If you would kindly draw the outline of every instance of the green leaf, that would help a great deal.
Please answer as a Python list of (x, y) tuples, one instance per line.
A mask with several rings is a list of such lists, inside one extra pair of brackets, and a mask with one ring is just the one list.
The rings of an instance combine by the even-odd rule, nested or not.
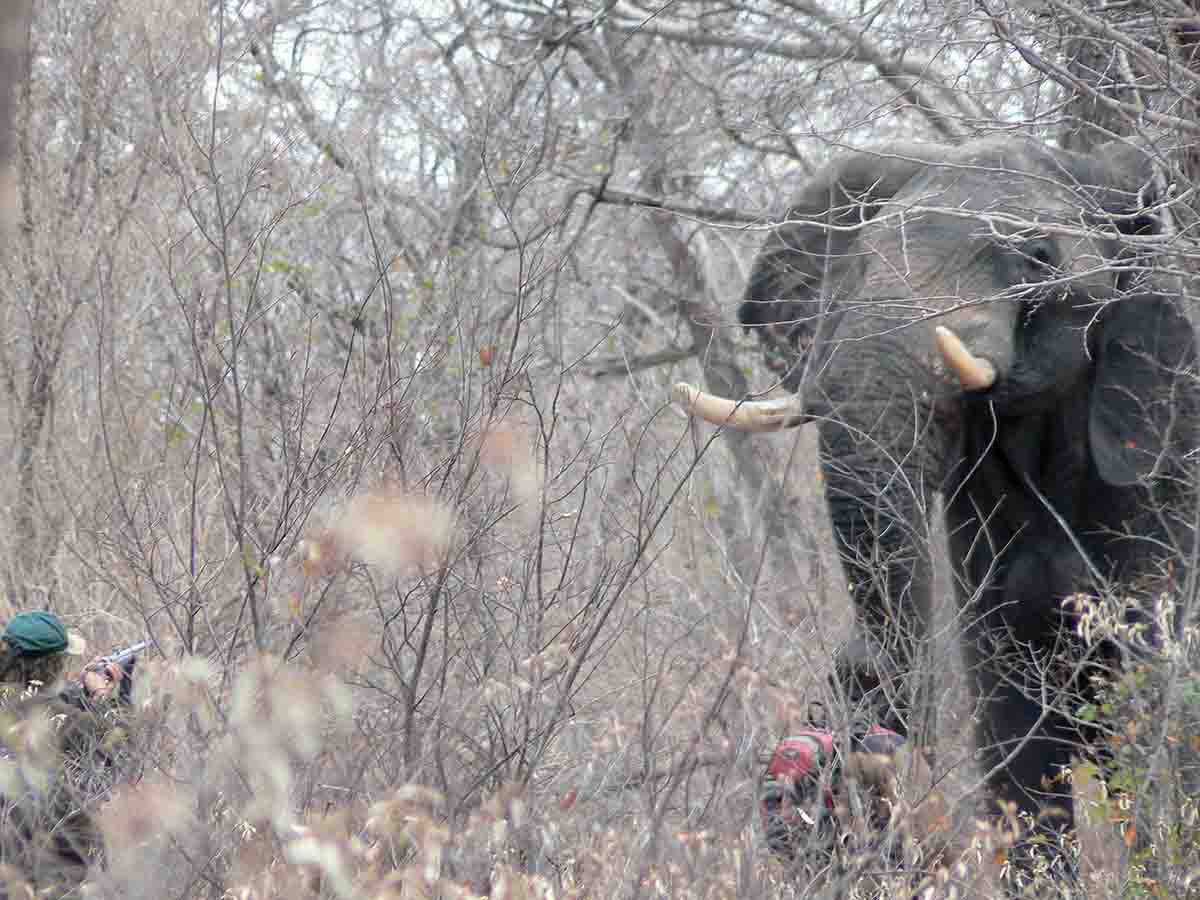
[(252, 546), (246, 545), (243, 549), (243, 558), (245, 569), (254, 575), (261, 576), (264, 570), (259, 562)]

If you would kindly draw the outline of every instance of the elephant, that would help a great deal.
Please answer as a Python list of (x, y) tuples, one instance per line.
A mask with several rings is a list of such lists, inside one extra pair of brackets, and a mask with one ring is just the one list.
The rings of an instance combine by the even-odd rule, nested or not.
[(792, 395), (776, 400), (724, 399), (678, 383), (672, 397), (698, 418), (730, 428), (763, 432), (817, 422), (825, 502), (855, 609), (856, 637), (837, 655), (836, 688), (881, 724), (913, 739), (926, 697), (914, 672), (930, 637), (934, 563), (931, 537), (939, 494), (958, 608), (962, 651), (977, 708), (976, 745), (992, 798), (1057, 828), (1074, 826), (1072, 794), (1059, 777), (1080, 747), (1098, 740), (1065, 696), (1086, 695), (1095, 673), (1121, 664), (1116, 648), (1085, 645), (1072, 598), (1120, 590), (1130, 597), (1129, 623), (1149, 622), (1149, 595), (1182, 585), (1192, 543), (1193, 487), (1188, 454), (1197, 444), (1196, 340), (1182, 297), (1154, 267), (1163, 225), (1153, 168), (1138, 148), (1114, 142), (1087, 156), (1009, 134), (957, 144), (846, 152), (808, 182), (756, 256), (739, 311), (740, 323), (760, 338), (768, 363)]

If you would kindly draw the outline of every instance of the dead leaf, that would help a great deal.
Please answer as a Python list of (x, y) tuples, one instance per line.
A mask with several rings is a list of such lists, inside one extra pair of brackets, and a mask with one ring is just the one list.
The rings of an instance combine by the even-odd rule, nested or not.
[(395, 574), (409, 566), (417, 566), (425, 570), (434, 569), (441, 565), (449, 548), (455, 522), (454, 513), (449, 507), (434, 498), (423, 495), (409, 494), (397, 489), (381, 489), (353, 498), (332, 530), (338, 545), (345, 548), (351, 556), (367, 564)]

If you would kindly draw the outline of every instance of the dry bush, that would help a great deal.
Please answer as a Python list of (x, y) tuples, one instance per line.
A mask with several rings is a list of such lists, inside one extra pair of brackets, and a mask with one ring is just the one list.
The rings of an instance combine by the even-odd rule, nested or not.
[[(0, 218), (17, 219), (0, 249), (1, 602), (8, 608), (52, 606), (100, 648), (148, 637), (155, 648), (139, 666), (129, 751), (69, 802), (95, 820), (82, 895), (127, 900), (332, 897), (827, 898), (916, 890), (989, 897), (1009, 828), (978, 825), (969, 719), (948, 616), (929, 655), (941, 743), (930, 771), (862, 764), (855, 773), (888, 809), (883, 837), (851, 818), (843, 855), (816, 870), (775, 860), (763, 847), (755, 801), (760, 758), (818, 696), (851, 615), (824, 516), (812, 434), (753, 441), (696, 428), (664, 403), (672, 380), (699, 376), (734, 397), (774, 383), (728, 324), (764, 223), (811, 168), (842, 144), (1012, 128), (1014, 115), (1041, 135), (1075, 102), (1000, 35), (1079, 34), (1079, 16), (1055, 32), (1032, 9), (990, 12), (954, 4), (900, 4), (860, 17), (807, 3), (675, 4), (649, 15), (635, 4), (187, 4), (125, 0), (44, 0), (35, 12), (28, 72), (16, 94), (14, 143), (0, 135)], [(1194, 808), (1164, 800), (1152, 827), (1179, 856), (1163, 885), (1190, 890)], [(10, 860), (0, 871), (8, 897), (28, 897), (30, 873)], [(26, 780), (49, 785), (57, 759), (21, 753)], [(1161, 731), (1154, 754), (1189, 737)]]

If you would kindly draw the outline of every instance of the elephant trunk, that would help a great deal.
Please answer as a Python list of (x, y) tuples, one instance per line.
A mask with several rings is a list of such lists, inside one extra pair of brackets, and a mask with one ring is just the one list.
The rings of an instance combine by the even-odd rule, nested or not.
[[(859, 651), (843, 653), (837, 661), (837, 682), (858, 714), (909, 736), (921, 734), (929, 723), (912, 720), (916, 710), (927, 710), (921, 700), (929, 670), (922, 662), (929, 630), (932, 584), (932, 541), (930, 528), (933, 494), (946, 479), (946, 460), (956, 437), (939, 426), (936, 410), (916, 404), (905, 392), (891, 395), (887, 406), (838, 398), (850, 421), (828, 419), (821, 422), (820, 447), (825, 497), (858, 623), (858, 639), (850, 645)], [(860, 383), (855, 392), (861, 398), (865, 385)]]

